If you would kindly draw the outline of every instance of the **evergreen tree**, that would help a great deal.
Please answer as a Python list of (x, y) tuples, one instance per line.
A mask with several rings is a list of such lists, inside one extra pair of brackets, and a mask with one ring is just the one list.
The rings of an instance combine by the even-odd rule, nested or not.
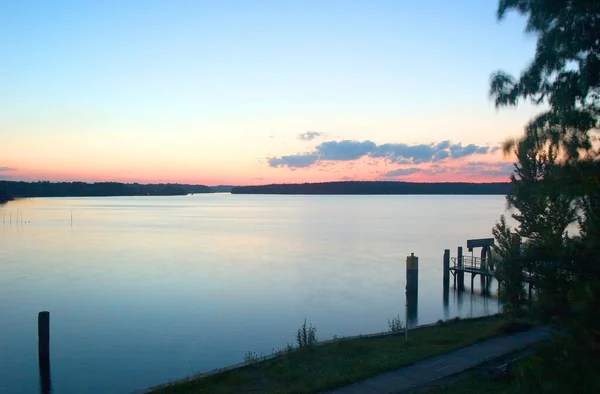
[[(505, 152), (516, 150), (520, 166), (513, 177), (515, 192), (508, 200), (519, 213), (514, 216), (521, 224), (517, 232), (530, 240), (524, 252), (525, 269), (534, 273), (542, 308), (559, 318), (565, 336), (550, 347), (522, 376), (522, 387), (529, 392), (600, 392), (600, 380), (596, 373), (600, 365), (600, 253), (600, 148), (596, 137), (600, 114), (600, 0), (499, 0), (498, 18), (502, 19), (511, 10), (528, 17), (526, 31), (538, 36), (534, 59), (518, 78), (501, 71), (493, 74), (490, 91), (497, 107), (518, 105), (520, 100), (528, 100), (535, 104), (545, 104), (548, 108), (528, 123), (523, 138), (505, 143)], [(577, 212), (580, 236), (568, 237), (565, 230)], [(579, 210), (574, 211), (573, 200)]]

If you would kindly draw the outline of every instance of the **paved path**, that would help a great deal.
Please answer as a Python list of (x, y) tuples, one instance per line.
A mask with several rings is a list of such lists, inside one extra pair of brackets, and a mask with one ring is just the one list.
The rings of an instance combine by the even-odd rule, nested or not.
[(537, 327), (528, 331), (511, 335), (501, 336), (484, 341), (444, 354), (427, 359), (408, 366), (367, 379), (329, 392), (329, 394), (391, 394), (403, 392), (470, 369), (480, 364), (519, 350), (542, 340), (549, 338), (549, 327)]

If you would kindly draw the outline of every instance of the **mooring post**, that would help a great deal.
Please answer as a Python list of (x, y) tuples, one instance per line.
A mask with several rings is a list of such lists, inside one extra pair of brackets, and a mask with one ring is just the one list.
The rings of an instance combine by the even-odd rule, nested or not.
[(38, 353), (40, 361), (45, 360), (49, 360), (50, 354), (49, 348), (50, 340), (50, 313), (47, 311), (43, 311), (38, 313)]
[(411, 253), (411, 255), (406, 257), (406, 267), (407, 289), (407, 320), (405, 323), (408, 327), (411, 323), (415, 323), (417, 318), (418, 288), (418, 257)]
[(458, 290), (463, 292), (464, 288), (464, 272), (463, 249), (462, 247), (458, 247), (457, 259), (458, 263), (458, 270), (457, 274), (458, 278)]
[(406, 268), (407, 288), (408, 293), (418, 293), (418, 257), (411, 253), (411, 256), (407, 256), (406, 261)]
[(450, 265), (450, 252), (449, 248), (444, 250), (443, 261), (443, 286), (444, 294), (445, 294), (449, 291), (449, 287)]
[(480, 276), (480, 283), (482, 291), (484, 294), (487, 288), (487, 275), (489, 263), (488, 260), (488, 250), (490, 250), (488, 246), (484, 246), (482, 247), (481, 256), (481, 264), (480, 268), (482, 272)]
[(50, 352), (49, 348), (50, 342), (50, 313), (47, 311), (43, 311), (38, 313), (38, 346), (39, 366), (41, 386), (41, 392), (45, 394), (51, 392), (50, 373)]

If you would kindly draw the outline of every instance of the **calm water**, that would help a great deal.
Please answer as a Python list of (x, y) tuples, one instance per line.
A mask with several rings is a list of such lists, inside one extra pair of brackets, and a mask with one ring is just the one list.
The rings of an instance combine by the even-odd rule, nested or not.
[[(491, 228), (504, 210), (504, 196), (260, 196), (217, 194), (174, 197), (60, 198), (19, 200), (0, 207), (0, 393), (40, 393), (37, 357), (37, 312), (45, 310), (51, 311), (51, 372), (53, 393), (126, 393), (202, 371), (241, 362), (247, 351), (268, 353), (293, 341), (296, 330), (306, 318), (316, 326), (319, 339), (386, 331), (388, 319), (404, 312), (405, 259), (413, 251), (420, 259), (418, 311), (410, 320), (411, 325), (430, 323), (445, 318), (497, 313), (498, 301), (467, 293), (460, 298), (452, 293), (446, 306), (442, 296), (442, 253), (448, 247), (455, 256), (457, 246), (466, 246), (466, 239), (491, 236)], [(24, 224), (16, 224), (17, 216), (22, 216)]]

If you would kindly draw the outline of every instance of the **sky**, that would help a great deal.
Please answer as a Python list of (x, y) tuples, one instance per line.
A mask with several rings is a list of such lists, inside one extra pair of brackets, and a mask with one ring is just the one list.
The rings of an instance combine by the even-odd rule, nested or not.
[(523, 127), (540, 109), (525, 104), (515, 108), (496, 109), (488, 94), (490, 74), (501, 69), (517, 75), (533, 59), (536, 38), (524, 33), (525, 19), (512, 13), (500, 23), (496, 20), (497, 0), (418, 1), (264, 0), (144, 0), (62, 1), (4, 0), (0, 4), (0, 179), (17, 180), (164, 182), (232, 185), (350, 180), (459, 181), (506, 181), (512, 169), (511, 159), (497, 149), (504, 140), (523, 134)]

